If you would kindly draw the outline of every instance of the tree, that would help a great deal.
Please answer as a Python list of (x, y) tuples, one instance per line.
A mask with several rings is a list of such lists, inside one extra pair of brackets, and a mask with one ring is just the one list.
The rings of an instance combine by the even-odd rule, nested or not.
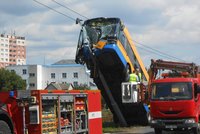
[(26, 88), (26, 82), (18, 75), (13, 71), (11, 71), (1, 68), (0, 71), (0, 91), (18, 90), (25, 90)]

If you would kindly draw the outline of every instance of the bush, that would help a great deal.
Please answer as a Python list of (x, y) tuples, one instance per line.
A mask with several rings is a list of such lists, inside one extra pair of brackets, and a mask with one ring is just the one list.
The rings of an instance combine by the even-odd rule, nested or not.
[(91, 88), (86, 84), (80, 84), (73, 87), (75, 88), (73, 89), (78, 90), (87, 90)]
[(26, 82), (18, 75), (14, 72), (12, 70), (12, 72), (8, 70), (6, 70), (3, 68), (1, 68), (0, 71), (0, 91), (18, 90), (25, 90), (26, 88)]

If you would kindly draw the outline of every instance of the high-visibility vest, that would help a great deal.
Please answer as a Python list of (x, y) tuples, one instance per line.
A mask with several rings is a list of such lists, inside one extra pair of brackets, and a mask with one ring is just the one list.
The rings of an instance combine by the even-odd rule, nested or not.
[(138, 78), (138, 77), (135, 73), (131, 73), (130, 75), (129, 82), (137, 82)]
[(141, 73), (138, 73), (139, 82), (140, 81), (142, 81), (142, 77)]

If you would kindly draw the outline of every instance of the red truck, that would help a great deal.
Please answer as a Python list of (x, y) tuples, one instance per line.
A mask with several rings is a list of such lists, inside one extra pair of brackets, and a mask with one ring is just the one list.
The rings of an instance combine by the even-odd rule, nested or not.
[(150, 126), (155, 129), (155, 134), (162, 134), (162, 131), (174, 131), (176, 130), (191, 131), (195, 134), (199, 134), (200, 104), (200, 82), (199, 67), (193, 63), (187, 63), (175, 62), (159, 60), (152, 60), (150, 68), (150, 85), (149, 89), (150, 95), (150, 109), (151, 119)]
[(101, 105), (101, 94), (99, 90), (28, 90), (24, 91), (12, 91), (0, 92), (0, 134), (67, 134), (102, 134), (102, 128)]

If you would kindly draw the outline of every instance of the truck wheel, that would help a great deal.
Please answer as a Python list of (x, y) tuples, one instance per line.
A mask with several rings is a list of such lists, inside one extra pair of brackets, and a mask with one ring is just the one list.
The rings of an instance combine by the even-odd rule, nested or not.
[(200, 134), (200, 130), (199, 125), (191, 130), (194, 132), (192, 133), (196, 134)]
[(154, 128), (155, 134), (162, 134), (162, 130), (158, 128)]
[(0, 134), (11, 134), (11, 131), (8, 125), (5, 121), (0, 121), (0, 127), (1, 125), (0, 130)]
[(148, 125), (150, 123), (151, 119), (151, 117), (150, 112), (147, 113)]

